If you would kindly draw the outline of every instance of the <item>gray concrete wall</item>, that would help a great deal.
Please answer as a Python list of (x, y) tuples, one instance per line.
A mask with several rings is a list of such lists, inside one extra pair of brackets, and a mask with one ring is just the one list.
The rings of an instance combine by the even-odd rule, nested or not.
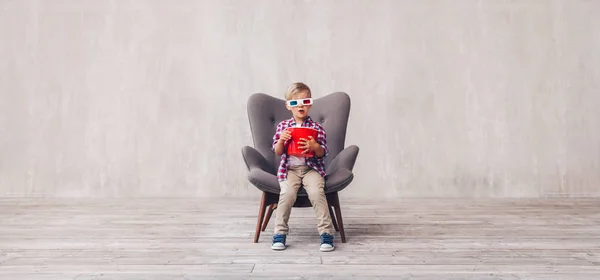
[(333, 91), (347, 91), (353, 100), (347, 143), (361, 146), (354, 183), (343, 194), (347, 197), (465, 196), (506, 197), (569, 195), (585, 196), (600, 195), (600, 45), (600, 1), (371, 1), (90, 1), (0, 1), (0, 196), (138, 197), (143, 196), (184, 196), (189, 197), (258, 196), (257, 190), (247, 183), (240, 147), (252, 144), (245, 109), (247, 95), (258, 91), (280, 96), (287, 85), (297, 80), (309, 83), (317, 97)]

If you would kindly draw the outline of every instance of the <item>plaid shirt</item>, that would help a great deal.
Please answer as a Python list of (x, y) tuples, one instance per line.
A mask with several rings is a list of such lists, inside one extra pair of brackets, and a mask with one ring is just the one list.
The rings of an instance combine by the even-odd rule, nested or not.
[[(310, 158), (306, 158), (306, 164), (317, 171), (321, 176), (326, 177), (324, 161), (329, 152), (327, 146), (325, 129), (319, 123), (315, 122), (309, 117), (307, 117), (301, 126), (304, 127), (309, 127), (317, 130), (317, 139), (315, 139), (321, 146), (324, 150), (324, 155), (320, 159), (316, 154)], [(272, 150), (274, 150), (282, 132), (288, 128), (296, 127), (296, 122), (293, 118), (281, 122), (277, 125), (276, 132), (273, 138)], [(288, 156), (285, 150), (282, 155), (277, 175), (279, 181), (285, 181), (287, 177), (288, 161)], [(290, 139), (284, 143), (286, 147), (289, 143)]]

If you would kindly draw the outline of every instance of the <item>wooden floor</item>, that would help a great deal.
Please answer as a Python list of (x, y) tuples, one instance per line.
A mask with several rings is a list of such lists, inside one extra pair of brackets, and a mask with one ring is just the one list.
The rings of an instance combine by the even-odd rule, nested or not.
[(316, 230), (316, 219), (311, 208), (296, 208), (292, 211), (291, 230), (286, 251), (278, 252), (270, 250), (274, 216), (257, 244), (252, 242), (258, 210), (258, 201), (152, 200), (114, 200), (0, 199), (0, 279), (129, 279), (425, 279), (600, 279), (600, 199), (496, 200), (400, 200), (384, 202), (350, 201), (342, 198), (342, 208), (348, 242), (343, 244), (336, 233), (336, 252), (321, 253), (318, 249), (319, 239)]

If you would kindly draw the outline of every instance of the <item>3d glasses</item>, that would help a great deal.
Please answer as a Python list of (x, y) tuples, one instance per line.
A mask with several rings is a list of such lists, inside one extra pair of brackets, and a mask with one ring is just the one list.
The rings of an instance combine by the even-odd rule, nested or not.
[(307, 98), (303, 99), (293, 100), (288, 100), (287, 102), (288, 106), (293, 107), (295, 107), (301, 105), (312, 105), (313, 103), (313, 99), (311, 98)]

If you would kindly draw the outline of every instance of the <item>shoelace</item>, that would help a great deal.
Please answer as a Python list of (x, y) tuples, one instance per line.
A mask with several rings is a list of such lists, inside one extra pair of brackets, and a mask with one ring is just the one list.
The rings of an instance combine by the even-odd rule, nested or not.
[(332, 244), (333, 240), (333, 236), (326, 234), (325, 234), (321, 237), (322, 243), (331, 244)]
[(285, 236), (283, 235), (278, 235), (274, 236), (273, 242), (276, 243), (284, 243), (285, 241)]

